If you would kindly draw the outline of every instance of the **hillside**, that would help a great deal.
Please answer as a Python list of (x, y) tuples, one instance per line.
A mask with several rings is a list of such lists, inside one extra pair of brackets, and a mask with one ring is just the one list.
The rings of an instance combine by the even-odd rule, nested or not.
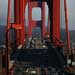
[[(72, 42), (75, 42), (75, 30), (69, 30), (70, 34), (70, 38)], [(65, 29), (61, 29), (61, 39), (64, 41), (66, 41), (66, 33)]]
[(3, 44), (4, 44), (5, 36), (5, 26), (1, 26), (0, 24), (0, 45)]

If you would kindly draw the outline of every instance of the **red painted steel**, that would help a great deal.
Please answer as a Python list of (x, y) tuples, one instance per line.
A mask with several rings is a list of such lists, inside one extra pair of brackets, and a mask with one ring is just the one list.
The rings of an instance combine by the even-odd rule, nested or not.
[[(16, 41), (17, 45), (22, 44), (24, 44), (25, 34), (24, 21), (24, 17), (26, 4), (27, 2), (24, 0), (15, 0), (14, 3), (14, 9), (15, 7), (14, 12), (14, 24), (10, 24), (10, 7), (9, 5), (8, 16), (8, 27), (6, 28), (13, 27), (14, 27), (15, 30), (16, 28)], [(32, 32), (33, 28), (38, 26), (39, 23), (40, 27), (39, 25), (40, 28), (41, 26), (42, 36), (45, 37), (46, 30), (45, 23), (45, 2), (42, 2), (42, 6), (41, 7), (41, 3), (36, 1), (31, 1), (29, 0), (28, 3), (29, 11), (28, 14), (29, 14), (28, 17), (29, 20), (28, 25), (28, 35), (31, 36), (32, 34)], [(52, 27), (53, 29), (52, 34), (53, 32), (52, 36), (58, 40), (60, 40), (60, 0), (53, 0), (53, 23)], [(36, 21), (32, 21), (32, 8), (34, 7), (40, 7), (42, 10), (42, 20), (41, 21), (37, 21), (36, 23)], [(19, 26), (20, 29), (18, 29)], [(55, 42), (55, 41), (56, 40), (52, 41)]]
[(6, 67), (5, 69), (6, 75), (10, 74), (9, 73), (9, 50), (8, 45), (9, 47), (9, 42), (10, 38), (9, 40), (9, 34), (8, 29), (9, 31), (8, 27), (11, 25), (8, 25), (10, 21), (10, 0), (8, 0), (8, 11), (7, 20), (7, 24), (6, 37), (6, 48), (5, 55)]
[(16, 39), (17, 41), (17, 45), (22, 44), (24, 44), (25, 35), (25, 31), (24, 28), (25, 30), (24, 26), (25, 28), (24, 23), (24, 19), (25, 9), (25, 5), (26, 7), (24, 0), (15, 0), (14, 4), (16, 5), (14, 5), (15, 9), (14, 11), (15, 17), (14, 15), (15, 23), (16, 24), (18, 24), (16, 25), (21, 24), (22, 29), (18, 30), (17, 31), (16, 35), (17, 35)]
[(54, 36), (53, 40), (55, 38), (59, 40), (60, 40), (60, 0), (53, 0), (53, 38)]
[[(41, 33), (44, 38), (45, 36), (46, 31), (45, 22), (45, 2), (42, 2), (42, 4), (39, 2), (35, 1), (31, 1), (29, 2), (28, 3), (28, 36), (31, 37), (32, 37), (32, 32), (35, 27), (40, 27), (41, 29)], [(36, 21), (32, 20), (32, 9), (35, 7), (40, 7), (41, 9), (41, 18), (43, 18), (39, 21)]]
[(68, 30), (68, 11), (67, 7), (66, 0), (64, 0), (64, 8), (65, 14), (65, 18), (66, 30), (67, 42), (67, 48), (70, 49), (70, 34)]
[[(15, 36), (17, 45), (22, 44), (24, 44), (25, 34), (25, 27), (24, 22), (25, 24), (24, 19), (25, 21), (24, 16), (25, 18), (24, 14), (25, 16), (25, 10), (27, 2), (26, 0), (14, 0), (14, 24), (11, 24), (10, 21), (10, 5), (8, 3), (8, 16), (7, 21), (8, 19), (7, 24), (7, 30), (8, 28), (12, 29), (10, 28), (14, 26), (11, 25), (17, 25), (13, 28), (16, 29), (16, 38)], [(21, 29), (16, 28), (18, 27), (21, 27)], [(9, 3), (9, 0), (8, 1)]]
[(10, 56), (9, 51), (10, 41), (10, 37), (9, 33), (10, 35), (10, 31), (13, 27), (16, 31), (16, 38), (15, 36), (16, 40), (16, 45), (18, 46), (20, 44), (24, 45), (22, 44), (24, 44), (25, 34), (25, 30), (24, 26), (25, 28), (24, 23), (24, 19), (25, 9), (27, 1), (25, 0), (14, 0), (14, 22), (12, 25), (10, 22), (11, 18), (10, 20), (11, 17), (10, 16), (11, 9), (10, 11), (11, 7), (10, 9), (10, 4), (11, 0), (8, 0), (8, 13), (7, 20), (6, 33), (6, 50), (5, 54), (6, 68), (6, 75), (10, 75), (9, 72), (10, 74), (9, 67), (9, 54)]
[[(28, 35), (27, 36), (31, 37), (32, 35), (32, 31), (34, 27), (40, 27), (41, 29), (42, 36), (45, 37), (46, 32), (45, 21), (45, 15), (46, 17), (45, 12), (45, 2), (42, 2), (42, 5), (40, 2), (29, 0), (14, 0), (14, 23), (12, 23), (14, 24), (10, 23), (10, 0), (8, 0), (8, 16), (7, 21), (6, 36), (6, 75), (9, 75), (9, 67), (8, 69), (9, 65), (9, 47), (8, 49), (9, 45), (9, 40), (10, 42), (9, 37), (9, 32), (11, 28), (15, 29), (16, 31), (16, 38), (15, 36), (16, 40), (16, 44), (17, 46), (21, 44), (23, 45), (24, 44), (24, 40), (26, 36), (25, 37), (26, 32), (25, 31), (25, 24), (24, 26), (25, 17), (24, 19), (25, 14), (25, 10), (27, 2), (28, 2)], [(56, 46), (61, 45), (60, 42), (60, 0), (53, 0), (53, 9), (52, 7), (53, 11), (53, 26), (52, 24), (53, 32), (52, 30), (53, 36), (52, 34), (53, 38), (53, 42), (56, 42)], [(40, 7), (41, 8), (41, 12), (42, 16), (41, 19), (42, 17), (41, 21), (33, 21), (32, 18), (32, 8), (35, 7)], [(68, 43), (68, 47), (70, 47), (70, 43), (69, 45), (70, 41), (69, 39), (68, 28), (67, 30), (68, 26), (68, 21), (67, 12), (65, 13), (66, 23), (66, 27), (67, 35)], [(67, 11), (66, 6), (66, 2), (65, 5), (65, 11)]]

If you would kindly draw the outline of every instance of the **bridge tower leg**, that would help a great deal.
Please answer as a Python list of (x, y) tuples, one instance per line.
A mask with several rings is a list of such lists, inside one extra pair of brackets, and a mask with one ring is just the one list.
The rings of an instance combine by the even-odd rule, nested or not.
[(53, 36), (57, 38), (59, 41), (60, 39), (60, 0), (53, 0)]
[[(7, 30), (11, 31), (9, 30), (12, 29), (16, 30), (16, 37), (15, 35), (16, 43), (17, 47), (20, 43), (21, 44), (23, 45), (24, 44), (25, 34), (25, 27), (24, 23), (25, 25), (24, 19), (25, 21), (25, 10), (27, 2), (26, 0), (14, 0), (14, 23), (11, 23), (11, 15), (10, 17), (11, 13), (10, 6), (12, 5), (8, 4), (8, 15), (7, 26)], [(8, 3), (12, 2), (10, 1), (12, 0), (8, 0)]]
[[(24, 39), (25, 39), (25, 28), (24, 28), (25, 26), (24, 26), (24, 20), (26, 20), (24, 19), (25, 16), (24, 15), (25, 14), (26, 1), (25, 0), (15, 0), (15, 2), (14, 2), (14, 7), (15, 9), (14, 9), (14, 20), (15, 22), (14, 23), (18, 25), (18, 27), (21, 26), (21, 29), (18, 29), (16, 30), (16, 35), (18, 36), (16, 37), (17, 44), (23, 44), (24, 43)], [(18, 28), (16, 27), (16, 28)]]
[(57, 41), (53, 39), (56, 38), (58, 40), (60, 40), (60, 0), (48, 0), (47, 4), (48, 4), (49, 9), (50, 21), (50, 33), (52, 37), (51, 38), (52, 43), (54, 41), (55, 42)]

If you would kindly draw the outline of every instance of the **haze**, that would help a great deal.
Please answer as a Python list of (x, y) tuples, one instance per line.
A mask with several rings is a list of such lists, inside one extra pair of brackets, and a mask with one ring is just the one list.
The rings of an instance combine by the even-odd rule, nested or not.
[[(75, 22), (75, 8), (74, 10), (75, 6), (75, 0), (67, 0), (68, 11), (68, 15), (69, 19), (68, 17), (69, 23), (69, 29), (71, 30), (75, 30), (75, 24), (74, 26)], [(0, 25), (6, 25), (7, 19), (7, 7), (8, 1), (6, 0), (0, 0)], [(64, 2), (63, 1), (65, 0), (61, 0), (61, 27), (64, 28), (65, 28), (65, 24), (64, 13)], [(34, 13), (34, 18), (38, 18), (39, 20), (39, 13), (37, 17), (36, 16)], [(46, 13), (46, 25), (47, 23), (47, 17), (48, 13)], [(47, 5), (46, 7), (46, 11), (48, 11)], [(27, 21), (28, 21), (26, 17), (26, 23), (27, 25)], [(27, 14), (26, 12), (26, 16), (27, 18)], [(36, 13), (35, 9), (34, 12)], [(26, 8), (26, 10), (27, 10), (27, 9)], [(39, 11), (39, 10), (38, 9), (38, 11)]]

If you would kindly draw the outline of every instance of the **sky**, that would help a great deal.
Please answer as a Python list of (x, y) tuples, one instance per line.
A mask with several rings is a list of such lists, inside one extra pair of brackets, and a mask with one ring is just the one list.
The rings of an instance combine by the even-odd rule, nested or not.
[[(75, 6), (75, 0), (67, 0), (68, 13), (68, 22), (69, 26), (68, 26), (70, 30), (75, 30), (75, 8), (74, 10)], [(65, 24), (64, 11), (64, 0), (61, 0), (61, 25), (64, 29), (65, 28)]]
[[(69, 25), (69, 29), (74, 30), (75, 30), (75, 24), (74, 26), (75, 22), (74, 19), (75, 21), (75, 8), (74, 10), (75, 4), (75, 0), (67, 0), (68, 12), (68, 17), (69, 23), (68, 21)], [(0, 0), (0, 25), (6, 25), (7, 19), (7, 8), (8, 0)], [(61, 0), (61, 27), (64, 28), (65, 28), (65, 24), (64, 11), (64, 0)], [(40, 12), (39, 8), (36, 12), (36, 10), (34, 10), (34, 14), (35, 12), (37, 15), (38, 16), (34, 15), (34, 18), (39, 19), (38, 10)], [(27, 17), (28, 14), (26, 13), (25, 17), (26, 15), (26, 23), (27, 25), (27, 20), (28, 22)], [(47, 22), (47, 17), (48, 13), (46, 13), (46, 24)], [(48, 8), (46, 4), (46, 11), (48, 11)], [(26, 11), (27, 13), (27, 8)], [(11, 1), (12, 1), (13, 0), (11, 0)]]

